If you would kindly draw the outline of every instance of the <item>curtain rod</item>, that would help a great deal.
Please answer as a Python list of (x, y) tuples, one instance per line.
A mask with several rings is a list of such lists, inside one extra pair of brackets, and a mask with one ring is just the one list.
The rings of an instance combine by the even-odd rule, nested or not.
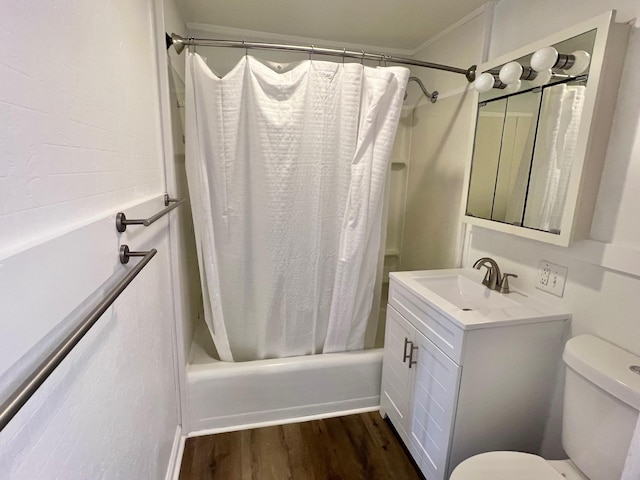
[(398, 57), (382, 53), (371, 53), (363, 51), (352, 51), (345, 48), (339, 49), (320, 48), (313, 46), (307, 46), (245, 41), (197, 38), (191, 37), (185, 38), (172, 32), (171, 36), (166, 34), (167, 49), (173, 45), (178, 55), (188, 46), (203, 46), (271, 50), (280, 50), (322, 55), (335, 56), (381, 62), (389, 62), (398, 64), (416, 66), (439, 70), (464, 75), (470, 83), (475, 77), (475, 65), (466, 69), (416, 60), (404, 57)]

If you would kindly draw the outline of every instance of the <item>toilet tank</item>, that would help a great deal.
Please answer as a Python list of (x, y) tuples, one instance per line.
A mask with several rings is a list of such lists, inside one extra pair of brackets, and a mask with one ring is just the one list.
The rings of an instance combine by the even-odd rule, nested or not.
[(562, 439), (565, 451), (576, 466), (591, 480), (619, 480), (622, 472), (640, 409), (640, 376), (629, 368), (634, 365), (640, 365), (640, 358), (603, 340), (591, 335), (582, 335), (570, 339), (565, 346), (563, 358), (567, 366), (565, 384)]

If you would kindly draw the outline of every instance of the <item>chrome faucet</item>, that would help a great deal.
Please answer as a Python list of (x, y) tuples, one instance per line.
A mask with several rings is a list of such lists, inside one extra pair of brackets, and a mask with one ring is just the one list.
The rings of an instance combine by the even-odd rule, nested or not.
[(496, 261), (489, 257), (482, 257), (474, 263), (473, 267), (479, 270), (483, 267), (488, 268), (482, 283), (492, 290), (496, 290), (502, 279), (500, 270), (498, 265)]
[(509, 286), (508, 277), (512, 277), (517, 278), (517, 275), (513, 274), (505, 273), (503, 277), (501, 273), (498, 265), (496, 261), (489, 257), (482, 257), (474, 263), (473, 267), (479, 270), (483, 267), (487, 268), (487, 271), (483, 280), (482, 283), (492, 290), (495, 290), (505, 294), (510, 292)]

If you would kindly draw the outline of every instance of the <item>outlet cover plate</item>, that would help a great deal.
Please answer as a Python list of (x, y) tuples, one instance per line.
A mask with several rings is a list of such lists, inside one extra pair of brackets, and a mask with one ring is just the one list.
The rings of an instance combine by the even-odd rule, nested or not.
[(563, 297), (566, 280), (568, 271), (567, 267), (562, 266), (543, 260), (539, 262), (538, 275), (536, 281), (536, 288), (546, 292), (550, 293), (559, 297)]

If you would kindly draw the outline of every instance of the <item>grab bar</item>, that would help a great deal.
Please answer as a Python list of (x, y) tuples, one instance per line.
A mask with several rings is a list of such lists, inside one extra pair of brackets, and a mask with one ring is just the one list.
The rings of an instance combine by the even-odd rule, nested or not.
[(157, 253), (157, 249), (141, 252), (130, 251), (127, 245), (121, 245), (120, 250), (120, 260), (123, 264), (128, 262), (130, 257), (143, 257), (117, 284), (113, 286), (100, 302), (95, 305), (79, 323), (49, 354), (46, 358), (39, 363), (27, 377), (8, 397), (0, 406), (0, 432), (5, 427), (71, 351), (124, 290)]
[(118, 232), (125, 232), (128, 225), (140, 225), (149, 226), (160, 218), (167, 214), (167, 213), (181, 205), (186, 199), (170, 198), (168, 194), (164, 194), (164, 201), (166, 208), (151, 217), (144, 219), (127, 219), (124, 213), (122, 212), (117, 213), (116, 218), (116, 228)]

